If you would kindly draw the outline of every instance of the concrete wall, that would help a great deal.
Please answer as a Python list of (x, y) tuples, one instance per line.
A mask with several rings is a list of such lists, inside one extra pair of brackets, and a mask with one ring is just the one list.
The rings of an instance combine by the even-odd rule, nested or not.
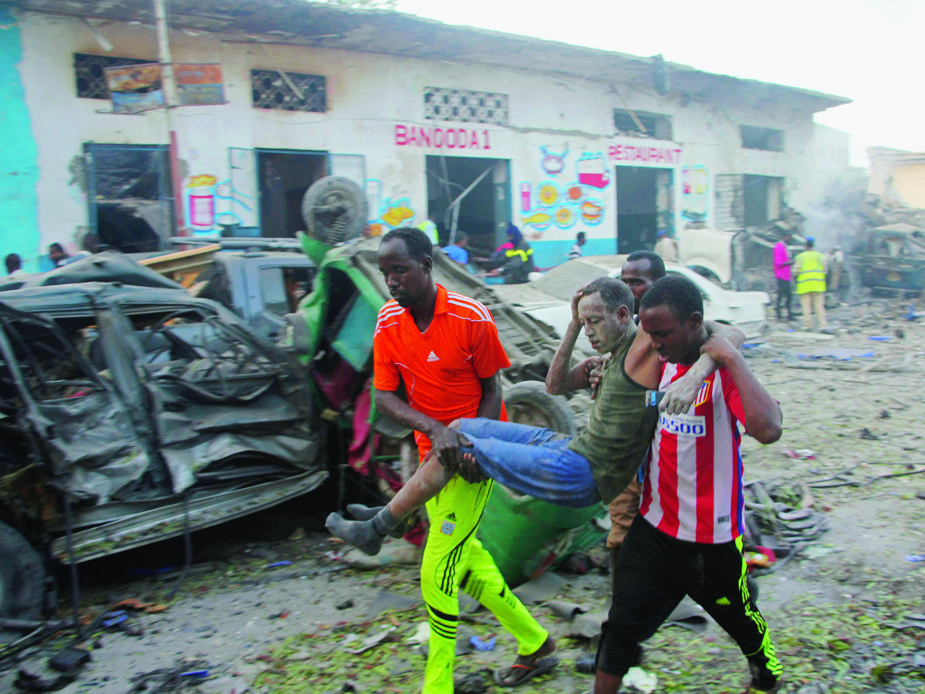
[[(214, 195), (216, 215), (233, 212), (246, 227), (258, 224), (252, 173), (230, 167), (231, 158), (246, 166), (250, 150), (261, 148), (363, 155), (368, 195), (374, 202), (371, 222), (388, 227), (388, 219), (417, 224), (427, 213), (426, 155), (463, 156), (510, 161), (509, 214), (533, 245), (539, 267), (561, 263), (578, 230), (589, 235), (585, 253), (613, 253), (617, 244), (615, 166), (661, 167), (672, 170), (674, 229), (680, 228), (690, 217), (704, 216), (708, 225), (717, 224), (714, 198), (719, 175), (748, 174), (784, 177), (786, 200), (799, 210), (822, 190), (815, 169), (813, 116), (782, 104), (736, 105), (685, 103), (673, 95), (663, 98), (618, 86), (622, 99), (608, 85), (535, 73), (304, 47), (243, 44), (240, 37), (171, 32), (174, 62), (221, 62), (227, 104), (178, 108), (172, 112), (183, 172), (184, 210), (189, 224), (189, 194)], [(103, 53), (88, 28), (76, 20), (27, 13), (19, 16), (23, 59), (18, 63), (32, 135), (21, 144), (37, 152), (38, 176), (17, 181), (21, 191), (33, 190), (38, 199), (37, 215), (14, 226), (0, 220), (0, 239), (5, 245), (28, 223), (33, 256), (53, 241), (75, 243), (88, 224), (88, 203), (82, 163), (83, 143), (168, 144), (168, 130), (163, 111), (138, 115), (108, 115), (109, 102), (75, 97), (73, 53)], [(254, 67), (326, 75), (329, 112), (322, 114), (253, 109), (251, 104), (250, 71)], [(509, 94), (509, 125), (431, 121), (423, 118), (423, 89), (429, 86)], [(632, 109), (671, 115), (673, 122), (673, 142), (614, 136), (613, 108), (625, 108), (624, 99)], [(112, 23), (99, 28), (115, 49), (109, 55), (157, 60), (155, 36), (152, 27)], [(739, 124), (785, 129), (784, 153), (742, 149)], [(215, 181), (195, 189), (190, 184)]]
[[(0, 123), (4, 145), (0, 149), (0, 209), (4, 210), (0, 218), (0, 255), (19, 254), (25, 271), (38, 270), (39, 229), (37, 219), (39, 207), (35, 188), (39, 177), (39, 167), (36, 160), (36, 143), (30, 123), (30, 114), (24, 100), (24, 85), (19, 71), (23, 66), (23, 53), (20, 29), (8, 7), (0, 5), (0, 76)], [(0, 266), (0, 273), (6, 274), (5, 266)]]

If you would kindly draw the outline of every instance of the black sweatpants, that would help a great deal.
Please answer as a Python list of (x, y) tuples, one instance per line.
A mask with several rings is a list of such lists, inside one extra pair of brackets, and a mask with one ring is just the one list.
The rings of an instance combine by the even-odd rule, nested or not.
[(792, 286), (791, 281), (778, 278), (777, 283), (776, 314), (777, 319), (782, 319), (782, 302), (786, 307), (787, 317), (788, 321), (793, 319), (792, 308)]
[(666, 535), (637, 515), (630, 528), (614, 566), (613, 600), (598, 659), (598, 669), (621, 678), (632, 664), (639, 643), (651, 637), (686, 594), (700, 604), (735, 641), (749, 661), (759, 669), (757, 674), (765, 681), (779, 678), (781, 671), (765, 621), (750, 596), (746, 583), (746, 568), (740, 540), (715, 545), (681, 541)]

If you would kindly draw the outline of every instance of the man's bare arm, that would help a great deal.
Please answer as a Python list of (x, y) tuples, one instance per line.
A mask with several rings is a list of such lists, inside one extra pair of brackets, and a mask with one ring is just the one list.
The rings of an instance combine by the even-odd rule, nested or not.
[[(394, 392), (375, 389), (374, 396), (377, 410), (399, 423), (423, 433), (430, 439), (432, 448), (443, 465), (454, 471), (459, 467), (460, 459), (459, 449), (460, 439), (458, 432), (448, 428), (438, 421), (427, 416), (413, 408)], [(498, 409), (500, 413), (500, 403)]]
[(480, 380), (482, 394), (476, 416), (498, 420), (500, 417), (503, 400), (500, 372), (496, 372), (494, 375)]
[[(715, 371), (718, 365), (714, 359), (706, 352), (702, 352), (701, 356), (691, 367), (685, 375), (670, 384), (666, 389), (666, 393), (660, 405), (661, 410), (670, 414), (679, 414), (687, 411), (695, 400), (703, 382), (709, 375)], [(705, 321), (705, 326), (710, 339), (716, 337), (726, 340), (736, 349), (740, 348), (745, 339), (744, 333), (734, 326), (714, 321)]]
[(593, 368), (600, 363), (600, 359), (596, 357), (591, 357), (570, 368), (571, 359), (577, 339), (581, 330), (581, 322), (578, 315), (578, 304), (583, 296), (583, 288), (572, 296), (572, 318), (560, 343), (550, 365), (545, 382), (546, 391), (552, 394), (562, 394), (585, 388), (590, 386), (589, 375)]
[(745, 426), (748, 434), (760, 442), (766, 444), (776, 442), (782, 434), (782, 413), (779, 405), (764, 388), (750, 370), (743, 356), (736, 347), (722, 337), (715, 336), (701, 347), (703, 353), (709, 353), (714, 360), (728, 369), (739, 392), (745, 414)]

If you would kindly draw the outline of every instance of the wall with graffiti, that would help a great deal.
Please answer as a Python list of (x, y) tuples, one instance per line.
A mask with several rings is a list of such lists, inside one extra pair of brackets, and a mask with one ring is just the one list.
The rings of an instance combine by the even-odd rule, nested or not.
[(416, 214), (415, 209), (408, 197), (382, 197), (383, 183), (378, 179), (367, 179), (364, 183), (364, 192), (366, 193), (368, 209), (370, 234), (374, 236), (382, 235), (395, 228), (412, 224)]
[(614, 247), (612, 224), (607, 224), (603, 234), (593, 232), (607, 220), (608, 203), (613, 197), (610, 169), (603, 152), (592, 150), (571, 150), (567, 147), (556, 149), (550, 146), (540, 146), (536, 161), (535, 178), (531, 180), (521, 180), (515, 193), (517, 206), (514, 222), (520, 226), (526, 238), (532, 242), (538, 266), (543, 267), (562, 263), (580, 230), (585, 232), (588, 238), (584, 249), (586, 254), (613, 253)]
[(708, 206), (709, 198), (709, 178), (707, 168), (701, 164), (696, 166), (686, 166), (682, 169), (681, 216), (687, 220), (697, 222), (706, 222), (709, 210)]
[(256, 228), (256, 217), (254, 207), (256, 191), (245, 192), (236, 189), (231, 179), (220, 181), (213, 174), (199, 174), (189, 178), (185, 186), (187, 222), (195, 234), (213, 234), (220, 231), (225, 227)]

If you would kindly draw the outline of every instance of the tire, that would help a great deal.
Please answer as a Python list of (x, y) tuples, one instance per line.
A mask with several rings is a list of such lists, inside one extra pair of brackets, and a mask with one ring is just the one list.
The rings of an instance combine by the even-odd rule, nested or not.
[(567, 401), (563, 396), (550, 394), (546, 392), (544, 383), (539, 381), (524, 381), (505, 388), (503, 397), (509, 421), (527, 425), (549, 428), (559, 433), (574, 436), (577, 432), (573, 413)]
[(302, 212), (309, 236), (322, 242), (332, 245), (361, 236), (365, 230), (368, 220), (368, 206), (366, 196), (357, 184), (347, 178), (335, 176), (327, 176), (315, 182), (305, 193), (302, 203)]
[(40, 555), (19, 532), (5, 524), (0, 523), (0, 598), (0, 617), (15, 619), (34, 619), (40, 617), (42, 610), (45, 579), (45, 569)]

